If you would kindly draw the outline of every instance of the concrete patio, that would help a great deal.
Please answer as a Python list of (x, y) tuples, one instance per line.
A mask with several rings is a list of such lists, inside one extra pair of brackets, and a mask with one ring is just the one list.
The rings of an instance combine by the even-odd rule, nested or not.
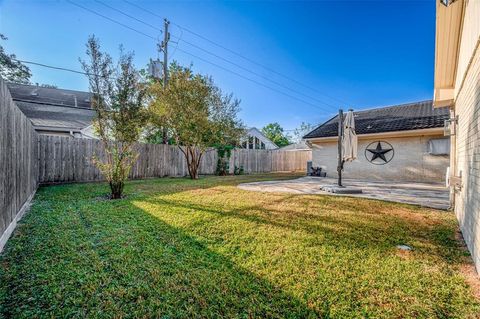
[(240, 184), (238, 187), (244, 190), (264, 192), (282, 192), (298, 194), (318, 194), (338, 196), (349, 196), (383, 200), (395, 202), (413, 204), (433, 208), (446, 210), (449, 206), (449, 193), (447, 188), (442, 184), (435, 184), (408, 182), (392, 182), (368, 181), (344, 179), (343, 183), (345, 187), (359, 188), (363, 190), (363, 194), (333, 194), (321, 190), (322, 187), (336, 184), (336, 179), (331, 178), (309, 177), (302, 177), (293, 180), (256, 182)]

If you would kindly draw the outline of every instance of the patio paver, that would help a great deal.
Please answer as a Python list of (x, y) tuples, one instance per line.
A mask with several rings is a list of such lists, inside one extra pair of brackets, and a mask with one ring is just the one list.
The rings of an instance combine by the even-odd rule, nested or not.
[(391, 182), (344, 179), (343, 184), (347, 187), (362, 188), (363, 194), (334, 194), (326, 192), (320, 189), (324, 186), (336, 184), (336, 179), (330, 178), (308, 177), (302, 177), (292, 180), (255, 182), (240, 184), (238, 187), (245, 190), (265, 192), (284, 192), (298, 194), (323, 194), (335, 196), (349, 196), (375, 199), (412, 204), (433, 208), (446, 210), (449, 206), (449, 193), (444, 184), (436, 184), (409, 182)]

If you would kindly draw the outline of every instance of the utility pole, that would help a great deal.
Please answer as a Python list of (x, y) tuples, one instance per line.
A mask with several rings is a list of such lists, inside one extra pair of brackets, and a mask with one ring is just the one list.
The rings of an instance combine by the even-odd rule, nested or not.
[(338, 176), (338, 186), (340, 187), (344, 186), (342, 184), (342, 180), (343, 160), (342, 150), (343, 148), (343, 110), (341, 109), (339, 110), (338, 119), (338, 164), (337, 168)]
[[(168, 43), (170, 39), (170, 34), (168, 30), (168, 29), (170, 22), (166, 19), (164, 19), (164, 38), (162, 42), (161, 41), (160, 49), (163, 53), (163, 88), (165, 89), (167, 88), (168, 80)], [(168, 134), (167, 129), (165, 126), (162, 131), (162, 143), (164, 144), (168, 144)]]

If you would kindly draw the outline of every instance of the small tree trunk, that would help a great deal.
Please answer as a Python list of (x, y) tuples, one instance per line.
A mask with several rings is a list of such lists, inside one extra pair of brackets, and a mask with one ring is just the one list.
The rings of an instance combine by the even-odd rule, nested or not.
[[(195, 166), (193, 169), (192, 167), (192, 171), (190, 177), (191, 175), (191, 179), (197, 179), (199, 178), (198, 174), (198, 170)], [(191, 164), (194, 165), (196, 164)]]
[(110, 182), (111, 194), (111, 199), (121, 199), (122, 197), (124, 185), (124, 182), (112, 182), (114, 181)]
[(190, 150), (191, 154), (190, 159), (190, 163), (188, 163), (189, 167), (189, 170), (191, 179), (198, 179), (198, 168), (195, 151), (196, 150), (192, 149)]
[(190, 163), (188, 164), (190, 168), (190, 175), (191, 179), (197, 179), (199, 178), (198, 173), (199, 164), (197, 150), (193, 147), (189, 147), (190, 155)]
[(198, 179), (199, 177), (199, 170), (200, 162), (203, 152), (199, 151), (196, 150), (195, 147), (191, 146), (187, 146), (183, 149), (180, 145), (179, 147), (180, 149), (185, 156), (186, 157), (188, 173), (189, 173), (191, 179)]

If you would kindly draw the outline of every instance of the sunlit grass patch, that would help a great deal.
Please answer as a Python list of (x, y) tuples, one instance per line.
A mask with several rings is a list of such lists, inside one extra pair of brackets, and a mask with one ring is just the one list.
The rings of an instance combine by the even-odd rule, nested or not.
[[(206, 317), (214, 318), (251, 317), (303, 318), (308, 317), (371, 318), (474, 318), (480, 309), (461, 271), (468, 262), (468, 255), (456, 239), (457, 223), (452, 213), (400, 204), (355, 198), (242, 191), (235, 186), (242, 182), (292, 177), (288, 175), (257, 175), (230, 177), (210, 177), (195, 181), (184, 179), (157, 179), (128, 182), (125, 199), (114, 201), (99, 200), (108, 190), (105, 184), (68, 185), (40, 188), (31, 210), (19, 226), (0, 260), (0, 317), (154, 317), (177, 318)], [(413, 247), (412, 251), (403, 254), (395, 247), (401, 243)]]

